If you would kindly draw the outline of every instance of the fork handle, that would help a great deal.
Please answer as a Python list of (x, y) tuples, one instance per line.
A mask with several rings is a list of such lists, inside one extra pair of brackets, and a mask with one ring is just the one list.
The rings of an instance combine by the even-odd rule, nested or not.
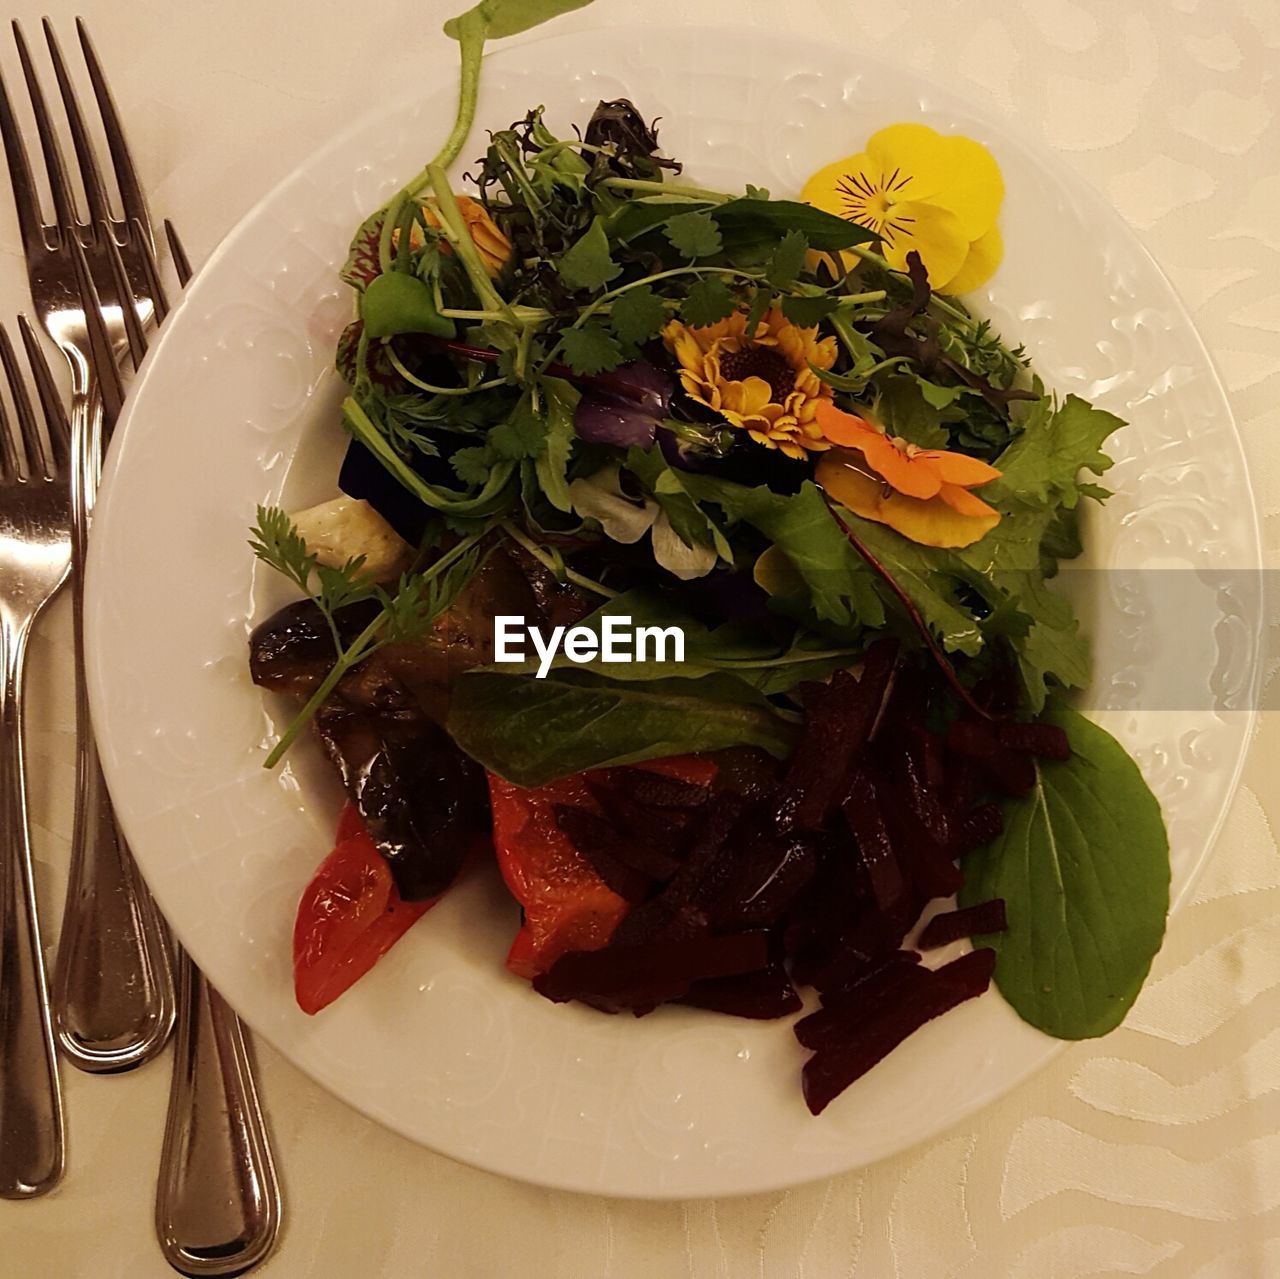
[(125, 1071), (149, 1061), (164, 1047), (175, 1021), (175, 1000), (169, 945), (162, 919), (139, 874), (117, 824), (93, 739), (85, 676), (84, 617), (84, 568), (89, 515), (96, 492), (101, 449), (101, 406), (86, 376), (73, 365), (71, 420), (73, 471), (73, 588), (77, 733), (76, 796), (68, 893), (55, 966), (53, 1000), (58, 1042), (71, 1063), (82, 1070), (99, 1073)]
[(251, 1053), (240, 1019), (184, 954), (179, 969), (179, 1009), (171, 1092), (157, 1187), (156, 1227), (164, 1257), (177, 1271), (191, 1276), (240, 1274), (263, 1261), (275, 1245), (282, 1214), (281, 1196), (266, 1126), (256, 1090)]
[(4, 684), (0, 729), (0, 944), (0, 1197), (14, 1200), (45, 1194), (61, 1179), (64, 1165), (64, 1124), (37, 907), (27, 811), (23, 738), (23, 686), (29, 621), (0, 620), (0, 645), (3, 649)]

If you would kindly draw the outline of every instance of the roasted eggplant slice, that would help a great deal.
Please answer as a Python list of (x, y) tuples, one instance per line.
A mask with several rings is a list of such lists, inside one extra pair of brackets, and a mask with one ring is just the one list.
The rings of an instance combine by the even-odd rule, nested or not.
[(419, 902), (440, 895), (454, 879), (470, 848), (489, 827), (487, 793), (483, 771), (459, 751), (445, 732), (421, 710), (395, 678), (382, 672), (357, 670), (364, 679), (344, 684), (316, 715), (316, 730), (377, 848), (390, 867), (402, 899)]

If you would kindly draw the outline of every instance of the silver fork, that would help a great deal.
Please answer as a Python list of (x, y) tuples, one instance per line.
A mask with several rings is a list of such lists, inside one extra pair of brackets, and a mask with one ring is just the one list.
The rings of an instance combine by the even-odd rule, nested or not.
[[(242, 1274), (267, 1258), (276, 1243), (282, 1216), (282, 1199), (267, 1127), (258, 1097), (251, 1044), (237, 1015), (179, 947), (179, 1001), (173, 1073), (156, 1196), (155, 1219), (159, 1243), (169, 1265), (189, 1276)], [(125, 396), (97, 290), (79, 245), (72, 249), (84, 305), (93, 365), (101, 385), (105, 422), (113, 426)], [(138, 238), (158, 321), (169, 310), (158, 270), (144, 238)], [(145, 355), (147, 341), (141, 319), (127, 306), (123, 316), (128, 347), (135, 369)], [(108, 263), (116, 296), (127, 296), (130, 289), (126, 264), (109, 240)], [(171, 223), (165, 222), (166, 232), (179, 281), (184, 287), (191, 275), (190, 263)]]
[(115, 821), (90, 728), (84, 675), (82, 574), (89, 516), (95, 496), (103, 440), (88, 332), (71, 249), (78, 243), (101, 279), (106, 277), (109, 244), (119, 245), (139, 286), (111, 296), (107, 314), (111, 343), (116, 352), (125, 349), (125, 313), (148, 323), (157, 307), (139, 256), (151, 243), (151, 222), (123, 133), (99, 63), (83, 23), (77, 20), (77, 32), (108, 146), (123, 217), (113, 214), (86, 122), (52, 27), (46, 18), (43, 29), (69, 125), (88, 212), (81, 218), (31, 52), (16, 21), (13, 30), (53, 201), (53, 220), (44, 221), (26, 150), (5, 86), (0, 78), (0, 132), (7, 157), (34, 306), (42, 324), (69, 362), (72, 378), (71, 427), (75, 477), (72, 534), (76, 648), (77, 786), (69, 888), (54, 973), (53, 999), (57, 1037), (66, 1056), (81, 1069), (100, 1072), (129, 1069), (151, 1058), (164, 1046), (175, 1020), (175, 996), (167, 942), (161, 918), (143, 885)]
[(35, 618), (66, 581), (71, 567), (71, 517), (69, 427), (38, 341), (25, 316), (18, 319), (45, 419), (45, 431), (38, 423), (7, 333), (0, 326), (0, 362), (14, 403), (12, 416), (0, 404), (0, 658), (3, 664), (3, 692), (0, 707), (0, 1197), (25, 1198), (45, 1193), (59, 1181), (64, 1167), (64, 1133), (59, 1081), (39, 928), (27, 812), (23, 739), (24, 676), (27, 641)]

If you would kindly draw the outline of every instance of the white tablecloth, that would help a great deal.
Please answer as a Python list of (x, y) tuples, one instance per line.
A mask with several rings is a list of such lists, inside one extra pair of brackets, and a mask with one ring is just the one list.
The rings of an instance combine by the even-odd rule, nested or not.
[[(662, 1276), (1039, 1279), (1118, 1274), (1204, 1279), (1280, 1276), (1280, 869), (1273, 823), (1280, 815), (1280, 723), (1266, 719), (1210, 870), (1174, 927), (1128, 1024), (1103, 1042), (1072, 1047), (1034, 1081), (934, 1143), (864, 1171), (771, 1196), (680, 1204), (614, 1202), (542, 1190), (459, 1166), (383, 1131), (322, 1092), (263, 1045), (259, 1059), (288, 1201), (286, 1231), (265, 1276), (617, 1279)], [(1183, 294), (1227, 382), (1252, 466), (1271, 556), (1280, 536), (1280, 1), (1267, 0), (796, 0), (602, 1), (559, 22), (562, 30), (644, 14), (672, 25), (717, 23), (800, 29), (910, 65), (1021, 123), (1101, 189), (1137, 230)], [(459, 0), (351, 4), (328, 0), (167, 0), (18, 0), (11, 8), (32, 33), (46, 11), (69, 38), (74, 12), (89, 19), (158, 214), (173, 216), (198, 262), (256, 199), (354, 113), (442, 74), (454, 55), (437, 30)], [(168, 1058), (134, 1075), (102, 1080), (66, 1070), (71, 1158), (65, 1184), (42, 1202), (0, 1203), (0, 1275), (15, 1279), (168, 1275), (150, 1234), (154, 1181), (168, 1080)], [(46, 903), (62, 899), (72, 791), (68, 631), (63, 602), (34, 643), (31, 742), (35, 836)], [(27, 302), (9, 197), (0, 195), (0, 313), (7, 317)], [(16, 88), (17, 59), (4, 47), (0, 63)]]

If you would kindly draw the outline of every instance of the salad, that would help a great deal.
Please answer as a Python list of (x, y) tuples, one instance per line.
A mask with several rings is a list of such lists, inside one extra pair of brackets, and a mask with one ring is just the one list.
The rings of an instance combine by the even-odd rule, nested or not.
[[(356, 306), (336, 352), (349, 445), (335, 500), (301, 513), (261, 507), (251, 545), (302, 593), (252, 634), (252, 677), (290, 699), (297, 714), (266, 762), (274, 767), (304, 731), (318, 738), (348, 793), (332, 850), (302, 894), (294, 935), (295, 994), (315, 1014), (351, 987), (471, 867), (495, 864), (522, 913), (505, 965), (544, 998), (641, 1016), (671, 1002), (747, 1019), (798, 1017), (804, 1097), (815, 1115), (923, 1024), (996, 984), (1023, 1019), (1062, 1039), (1104, 1035), (1124, 1018), (1162, 941), (1169, 891), (1168, 845), (1159, 806), (1127, 753), (1065, 698), (1090, 680), (1089, 647), (1053, 575), (1081, 550), (1083, 507), (1106, 498), (1104, 441), (1124, 423), (1077, 397), (1045, 389), (1027, 358), (959, 299), (999, 268), (1002, 177), (985, 147), (914, 122), (888, 123), (814, 176), (797, 198), (699, 188), (660, 147), (654, 123), (630, 101), (601, 102), (589, 118), (555, 130), (540, 107), (492, 134), (465, 178), (449, 172), (471, 139), (482, 48), (586, 0), (487, 0), (445, 26), (463, 52), (458, 116), (442, 153), (356, 231), (343, 273)], [(515, 622), (535, 648), (513, 654), (503, 638)], [(637, 645), (621, 657), (612, 639), (626, 629)]]

